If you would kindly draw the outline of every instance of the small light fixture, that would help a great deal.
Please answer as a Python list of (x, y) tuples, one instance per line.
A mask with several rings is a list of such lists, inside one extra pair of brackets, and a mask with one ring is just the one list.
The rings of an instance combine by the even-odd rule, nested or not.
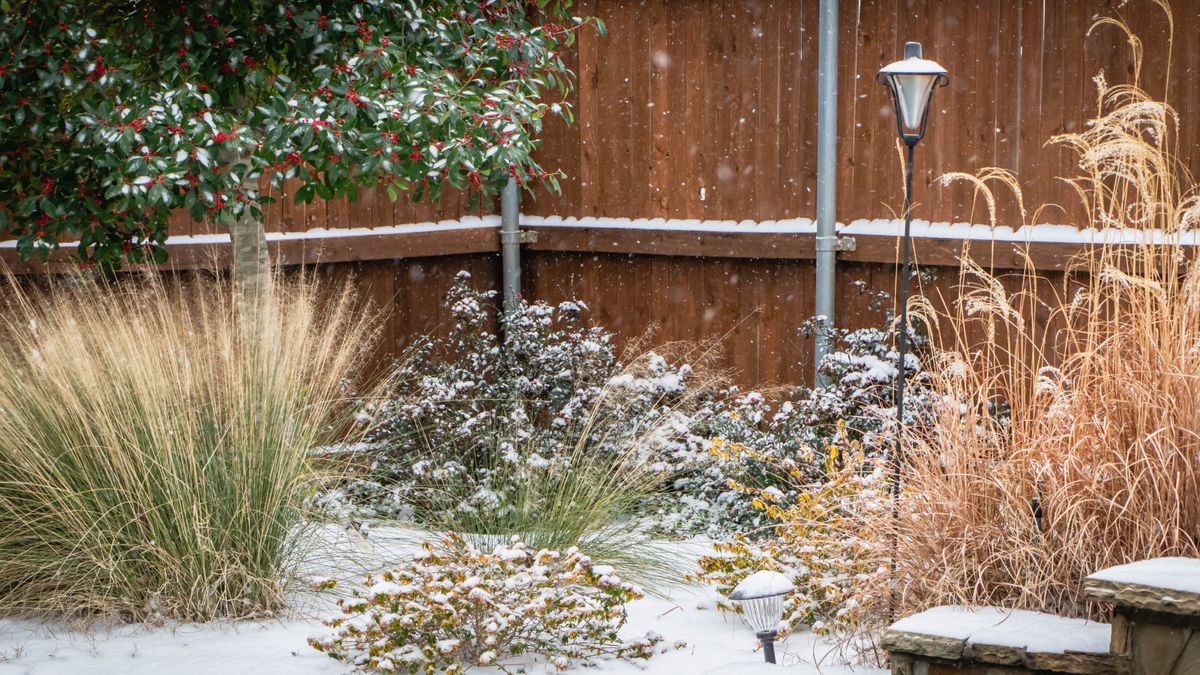
[(888, 88), (892, 95), (896, 114), (898, 135), (910, 146), (919, 141), (924, 135), (929, 104), (936, 86), (948, 84), (949, 79), (947, 71), (938, 63), (922, 58), (922, 44), (908, 41), (905, 46), (903, 59), (889, 64), (879, 71), (877, 79)]
[(793, 583), (786, 575), (773, 571), (764, 570), (755, 573), (744, 579), (735, 587), (729, 597), (741, 607), (743, 618), (756, 635), (763, 647), (765, 660), (769, 663), (776, 663), (774, 642), (778, 635), (778, 627), (783, 617), (785, 596), (795, 590)]

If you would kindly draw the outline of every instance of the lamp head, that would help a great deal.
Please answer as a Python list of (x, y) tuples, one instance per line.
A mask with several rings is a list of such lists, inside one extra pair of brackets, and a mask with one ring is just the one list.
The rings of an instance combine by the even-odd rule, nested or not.
[(774, 633), (783, 617), (785, 596), (795, 590), (793, 583), (786, 575), (773, 571), (764, 570), (755, 573), (742, 580), (729, 595), (730, 600), (738, 603), (743, 611), (743, 617), (751, 629), (758, 633)]
[(905, 44), (904, 58), (881, 68), (876, 79), (889, 88), (896, 114), (898, 135), (909, 145), (914, 144), (924, 136), (929, 105), (936, 87), (948, 84), (949, 79), (947, 71), (938, 63), (923, 58), (921, 43), (909, 42)]

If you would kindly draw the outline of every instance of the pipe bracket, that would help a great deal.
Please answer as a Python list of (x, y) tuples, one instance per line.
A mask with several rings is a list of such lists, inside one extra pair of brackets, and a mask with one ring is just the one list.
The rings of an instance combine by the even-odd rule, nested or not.
[(816, 236), (816, 252), (828, 251), (841, 252), (850, 252), (856, 250), (856, 240), (852, 237), (839, 237), (835, 236), (831, 237)]
[(500, 239), (502, 244), (523, 244), (536, 243), (538, 240), (538, 232), (534, 230), (526, 230), (510, 231), (500, 230)]

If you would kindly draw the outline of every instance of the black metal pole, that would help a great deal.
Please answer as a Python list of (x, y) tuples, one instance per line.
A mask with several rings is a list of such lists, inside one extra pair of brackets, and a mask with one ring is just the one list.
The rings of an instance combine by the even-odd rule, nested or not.
[(756, 634), (763, 647), (765, 663), (776, 664), (776, 657), (774, 643), (777, 636), (777, 631), (764, 631)]
[(913, 180), (913, 160), (916, 140), (910, 142), (906, 141), (907, 149), (905, 207), (904, 212), (905, 222), (902, 240), (901, 268), (899, 286), (899, 315), (897, 345), (898, 357), (894, 391), (896, 410), (896, 431), (892, 472), (892, 492), (893, 502), (898, 501), (901, 476), (902, 448), (901, 435), (904, 423), (904, 401), (906, 374), (905, 363), (908, 347), (908, 315), (907, 306), (909, 294), (911, 233)]
[[(909, 293), (912, 203), (913, 185), (913, 168), (914, 148), (918, 139), (905, 138), (907, 149), (905, 188), (904, 230), (901, 245), (901, 276), (899, 286), (899, 312), (897, 347), (897, 372), (894, 383), (894, 394), (896, 409), (896, 424), (892, 462), (891, 489), (893, 530), (898, 526), (902, 457), (902, 441), (905, 381), (906, 377), (905, 362), (908, 349), (908, 318), (907, 305)], [(893, 550), (890, 567), (894, 578), (898, 548), (898, 530), (893, 532)], [(896, 604), (895, 588), (893, 584), (889, 605), (889, 620), (894, 619)]]

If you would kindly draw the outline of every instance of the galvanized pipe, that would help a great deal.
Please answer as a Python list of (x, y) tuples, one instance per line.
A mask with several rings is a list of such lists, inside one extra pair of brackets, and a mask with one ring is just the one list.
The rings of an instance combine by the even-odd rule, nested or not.
[(519, 218), (520, 199), (519, 188), (515, 178), (511, 177), (501, 194), (501, 227), (500, 231), (502, 268), (502, 290), (503, 308), (506, 313), (514, 311), (517, 307), (521, 293), (520, 264), (520, 241)]
[[(838, 56), (838, 0), (821, 0), (819, 10), (819, 42), (817, 148), (817, 221), (815, 295), (815, 314), (823, 319), (817, 322), (814, 358), (814, 369), (818, 368), (830, 348), (828, 330), (832, 327), (835, 315), (836, 221), (837, 66)], [(815, 378), (815, 386), (823, 386), (828, 384), (818, 371)]]

